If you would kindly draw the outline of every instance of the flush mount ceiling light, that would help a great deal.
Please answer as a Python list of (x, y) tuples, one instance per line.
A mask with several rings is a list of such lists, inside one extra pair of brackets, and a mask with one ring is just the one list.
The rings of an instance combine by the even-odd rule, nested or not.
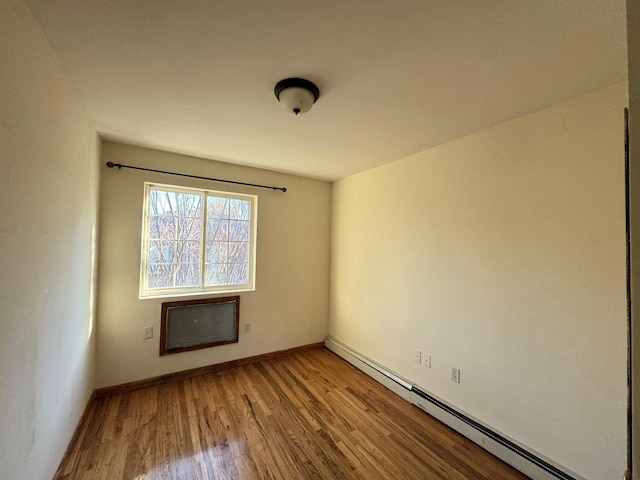
[(288, 78), (278, 82), (274, 88), (274, 94), (283, 107), (289, 111), (297, 115), (309, 111), (314, 103), (319, 97), (319, 90), (317, 86), (311, 82), (307, 80), (299, 78)]

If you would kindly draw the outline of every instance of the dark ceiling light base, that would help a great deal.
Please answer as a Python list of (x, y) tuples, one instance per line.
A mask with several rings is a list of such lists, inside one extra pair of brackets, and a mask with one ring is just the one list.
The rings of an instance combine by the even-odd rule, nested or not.
[(299, 78), (289, 78), (279, 81), (274, 88), (274, 94), (283, 107), (296, 115), (307, 112), (319, 97), (320, 92), (317, 86), (311, 82), (307, 80)]

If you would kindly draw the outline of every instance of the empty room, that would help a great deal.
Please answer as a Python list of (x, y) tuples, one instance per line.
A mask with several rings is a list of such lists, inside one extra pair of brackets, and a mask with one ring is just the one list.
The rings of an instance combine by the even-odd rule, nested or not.
[(493, 479), (630, 480), (640, 459), (637, 379), (640, 297), (640, 3), (636, 0), (565, 0), (449, 2), (430, 0), (366, 1), (8, 0), (0, 1), (0, 198), (4, 207), (0, 216), (0, 479)]

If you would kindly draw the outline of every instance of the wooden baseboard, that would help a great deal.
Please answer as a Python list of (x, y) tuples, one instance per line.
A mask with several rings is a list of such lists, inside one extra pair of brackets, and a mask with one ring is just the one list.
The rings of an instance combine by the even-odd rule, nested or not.
[(63, 478), (69, 472), (64, 472), (68, 465), (73, 465), (75, 461), (73, 453), (73, 448), (79, 440), (83, 437), (88, 426), (88, 420), (91, 416), (95, 407), (95, 401), (96, 395), (94, 390), (89, 398), (79, 422), (64, 454), (57, 470), (54, 476), (54, 480), (59, 478)]
[(289, 355), (300, 352), (324, 348), (324, 342), (320, 342), (283, 350), (230, 361), (168, 374), (141, 380), (108, 387), (95, 390), (92, 398), (101, 398), (134, 391), (140, 389), (166, 384), (227, 369)]

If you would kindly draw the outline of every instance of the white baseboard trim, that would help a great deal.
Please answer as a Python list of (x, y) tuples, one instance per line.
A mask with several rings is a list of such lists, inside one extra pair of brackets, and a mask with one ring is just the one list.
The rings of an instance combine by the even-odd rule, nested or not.
[(455, 430), (490, 453), (534, 480), (585, 480), (585, 479), (515, 441), (459, 410), (414, 384), (330, 336), (325, 337), (326, 347), (404, 399)]
[(330, 336), (325, 337), (325, 347), (344, 359), (407, 401), (411, 403), (411, 394), (412, 384), (406, 380), (381, 366), (372, 360), (358, 353)]

